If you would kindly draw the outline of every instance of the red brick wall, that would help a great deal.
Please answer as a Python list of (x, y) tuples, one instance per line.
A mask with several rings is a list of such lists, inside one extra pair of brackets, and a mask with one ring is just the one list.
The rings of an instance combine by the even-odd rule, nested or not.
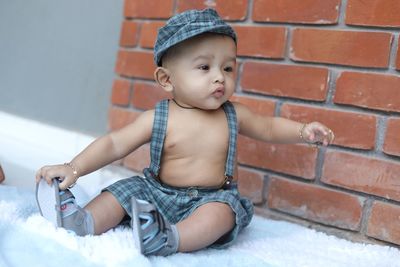
[[(282, 116), (304, 122), (318, 120), (328, 125), (334, 130), (336, 138), (333, 146), (326, 148), (317, 148), (306, 145), (282, 145), (264, 143), (243, 137), (239, 139), (239, 175), (240, 189), (243, 194), (252, 198), (260, 213), (293, 220), (359, 237), (365, 240), (379, 240), (400, 245), (400, 48), (399, 44), (400, 0), (305, 0), (299, 1), (281, 0), (126, 0), (117, 62), (115, 68), (117, 75), (112, 90), (112, 104), (109, 114), (109, 126), (112, 131), (132, 121), (142, 111), (151, 108), (159, 100), (168, 96), (153, 81), (152, 49), (157, 30), (172, 14), (193, 8), (213, 7), (237, 30), (238, 38), (239, 70), (237, 91), (234, 100), (246, 103), (262, 114)], [(137, 171), (149, 164), (149, 147), (145, 145), (120, 163)]]

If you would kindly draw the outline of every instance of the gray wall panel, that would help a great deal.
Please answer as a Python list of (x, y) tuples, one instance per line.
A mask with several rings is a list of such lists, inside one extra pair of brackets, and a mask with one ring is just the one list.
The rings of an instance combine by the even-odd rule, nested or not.
[(120, 30), (123, 10), (123, 0), (37, 0), (33, 1), (19, 0), (0, 0), (0, 110), (17, 115), (33, 119), (57, 126), (93, 135), (101, 135), (107, 131), (107, 113), (109, 104)]

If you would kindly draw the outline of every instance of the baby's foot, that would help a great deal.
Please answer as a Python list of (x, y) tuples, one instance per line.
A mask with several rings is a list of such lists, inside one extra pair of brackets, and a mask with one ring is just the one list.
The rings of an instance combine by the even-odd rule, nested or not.
[(94, 223), (91, 214), (77, 205), (74, 196), (71, 191), (67, 189), (60, 191), (58, 186), (59, 182), (57, 179), (54, 179), (52, 185), (49, 186), (43, 179), (37, 184), (36, 193), (37, 201), (41, 215), (58, 227), (62, 227), (68, 230), (72, 231), (81, 236), (89, 234), (94, 234)]
[(70, 230), (76, 233), (77, 235), (82, 236), (90, 234), (93, 235), (94, 233), (94, 224), (93, 219), (89, 211), (83, 209), (78, 205), (76, 203), (75, 197), (69, 189), (67, 189), (59, 192), (60, 200), (60, 209), (62, 225), (63, 228)]
[(153, 255), (166, 256), (177, 252), (179, 244), (179, 235), (176, 226), (169, 223), (156, 209), (152, 204), (146, 201), (137, 199), (133, 197), (131, 198), (132, 210), (132, 218), (131, 225), (133, 230), (134, 240), (137, 248), (139, 248), (141, 253), (145, 255)]

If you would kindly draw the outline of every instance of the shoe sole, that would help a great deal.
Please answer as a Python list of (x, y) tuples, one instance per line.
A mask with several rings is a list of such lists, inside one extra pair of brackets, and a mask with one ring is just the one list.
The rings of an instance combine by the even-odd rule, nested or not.
[(52, 185), (48, 185), (44, 179), (41, 179), (39, 183), (37, 183), (36, 188), (36, 199), (39, 209), (41, 215), (52, 223), (55, 227), (61, 227), (62, 225), (61, 219), (60, 204), (59, 187), (59, 183), (57, 179), (53, 179)]
[(138, 248), (141, 254), (143, 254), (144, 250), (142, 241), (141, 226), (139, 218), (139, 214), (140, 210), (139, 205), (136, 199), (137, 198), (132, 197), (131, 200), (132, 211), (131, 226), (132, 228), (134, 241), (136, 248)]

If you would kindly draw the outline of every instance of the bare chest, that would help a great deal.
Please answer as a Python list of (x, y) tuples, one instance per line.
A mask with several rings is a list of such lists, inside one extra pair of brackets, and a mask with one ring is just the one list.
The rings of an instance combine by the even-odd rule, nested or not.
[(226, 116), (223, 110), (208, 112), (171, 112), (168, 121), (167, 132), (164, 145), (164, 154), (174, 157), (197, 156), (225, 157), (228, 148), (229, 136), (229, 130)]

